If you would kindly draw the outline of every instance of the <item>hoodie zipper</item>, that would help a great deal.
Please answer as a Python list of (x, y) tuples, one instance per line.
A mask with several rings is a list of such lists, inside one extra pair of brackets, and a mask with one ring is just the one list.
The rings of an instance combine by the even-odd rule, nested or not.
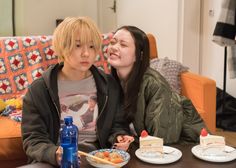
[(52, 97), (52, 93), (50, 91), (48, 87), (47, 88), (47, 89), (49, 93), (51, 100), (52, 101), (54, 106), (55, 106), (58, 116), (58, 117), (60, 121), (60, 113), (55, 101), (54, 100)]
[[(104, 110), (108, 100), (108, 96), (106, 94), (105, 102), (102, 109), (100, 114), (99, 115), (97, 120), (98, 122), (99, 117), (100, 117)], [(100, 146), (101, 146), (101, 143), (100, 138), (98, 133), (99, 131), (97, 127), (97, 123), (96, 126), (97, 134)]]
[(60, 113), (58, 108), (54, 100), (52, 100), (58, 114), (59, 120), (60, 118)]

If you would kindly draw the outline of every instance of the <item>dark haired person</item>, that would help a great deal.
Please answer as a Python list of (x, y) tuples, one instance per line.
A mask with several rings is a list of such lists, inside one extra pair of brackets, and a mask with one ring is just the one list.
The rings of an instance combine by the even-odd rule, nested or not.
[(116, 31), (110, 42), (108, 49), (109, 56), (108, 61), (112, 67), (112, 74), (119, 82), (123, 90), (123, 96), (124, 102), (123, 109), (125, 112), (127, 121), (133, 131), (134, 135), (140, 136), (142, 130), (146, 130), (150, 135), (164, 138), (164, 144), (175, 143), (193, 143), (198, 142), (201, 129), (206, 126), (198, 113), (192, 104), (190, 100), (172, 91), (168, 83), (160, 73), (154, 70), (149, 67), (149, 43), (148, 38), (144, 32), (138, 28), (133, 26), (123, 26)]

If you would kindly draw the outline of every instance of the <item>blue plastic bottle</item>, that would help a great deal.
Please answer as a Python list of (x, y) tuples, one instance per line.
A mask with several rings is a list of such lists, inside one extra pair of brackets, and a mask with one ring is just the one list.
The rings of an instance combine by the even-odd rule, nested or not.
[(63, 154), (61, 164), (61, 168), (78, 168), (80, 167), (79, 162), (78, 155), (77, 157), (78, 147), (78, 128), (73, 123), (73, 118), (70, 116), (64, 118), (64, 125), (61, 129), (60, 134), (60, 143), (63, 149)]

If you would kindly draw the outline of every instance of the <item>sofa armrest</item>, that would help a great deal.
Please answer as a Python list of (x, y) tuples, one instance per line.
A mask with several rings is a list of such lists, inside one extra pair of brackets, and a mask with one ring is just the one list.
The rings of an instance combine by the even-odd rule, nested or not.
[(181, 90), (182, 95), (183, 95), (190, 99), (204, 121), (205, 121), (206, 125), (212, 133), (215, 133), (216, 129), (216, 84), (214, 80), (205, 77), (189, 72), (185, 72), (181, 74), (181, 85), (182, 92)]

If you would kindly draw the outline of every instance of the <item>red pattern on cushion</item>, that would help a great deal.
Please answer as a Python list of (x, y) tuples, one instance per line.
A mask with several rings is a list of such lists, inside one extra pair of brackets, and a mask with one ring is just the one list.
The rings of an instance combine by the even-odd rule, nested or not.
[(0, 76), (1, 74), (0, 81), (0, 98), (5, 99), (14, 98), (12, 97), (17, 97), (25, 93), (30, 83), (35, 79), (41, 76), (42, 72), (50, 65), (57, 63), (56, 56), (50, 58), (52, 59), (47, 59), (44, 51), (47, 47), (51, 46), (51, 41), (52, 39), (50, 35), (46, 40), (42, 40), (42, 36), (31, 36), (29, 37), (6, 37), (0, 38)]
[[(49, 66), (57, 63), (57, 56), (55, 55), (51, 45), (52, 41), (52, 36), (31, 36), (27, 37), (4, 37), (0, 38), (0, 99), (8, 99), (21, 96), (25, 94), (30, 83), (42, 75), (43, 71), (45, 71)], [(106, 74), (110, 72), (108, 63), (107, 62), (107, 47), (109, 42), (113, 35), (111, 32), (107, 34), (102, 34), (102, 48), (97, 57), (95, 64), (98, 68), (103, 69)]]

